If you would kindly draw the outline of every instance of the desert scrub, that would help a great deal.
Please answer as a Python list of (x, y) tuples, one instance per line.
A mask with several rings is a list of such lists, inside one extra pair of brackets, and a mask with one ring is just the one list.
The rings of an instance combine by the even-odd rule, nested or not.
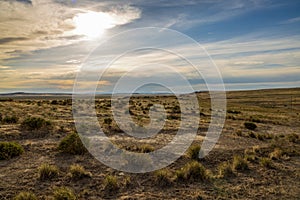
[(13, 124), (17, 123), (19, 119), (17, 118), (19, 117), (13, 116), (5, 116), (2, 120), (3, 123), (9, 124)]
[(182, 180), (199, 181), (203, 181), (209, 178), (209, 177), (205, 168), (205, 167), (198, 162), (196, 161), (192, 161), (179, 170), (176, 171), (176, 178), (178, 181)]
[(194, 160), (198, 160), (199, 158), (199, 152), (201, 148), (200, 145), (193, 145), (188, 149), (187, 153), (188, 157)]
[(218, 167), (218, 177), (220, 177), (221, 178), (234, 176), (234, 171), (233, 173), (232, 165), (228, 162), (225, 162), (221, 163)]
[(92, 175), (91, 173), (86, 171), (83, 166), (82, 166), (78, 164), (74, 164), (72, 165), (71, 165), (69, 170), (70, 172), (71, 178), (74, 179), (81, 179), (85, 177), (91, 177)]
[(60, 188), (55, 188), (54, 191), (53, 195), (54, 199), (55, 200), (75, 200), (77, 199), (72, 189), (71, 189), (67, 187), (58, 187)]
[(26, 118), (21, 124), (21, 128), (31, 131), (45, 129), (43, 130), (47, 130), (51, 129), (51, 122), (39, 117), (28, 117), (30, 118)]
[(15, 195), (14, 200), (38, 200), (38, 199), (34, 193), (30, 192), (21, 192), (16, 196)]
[(59, 150), (64, 153), (67, 153), (75, 155), (81, 155), (87, 152), (87, 151), (80, 138), (78, 134), (73, 132), (74, 133), (69, 134), (65, 137), (63, 138), (59, 144), (58, 149)]
[(274, 168), (274, 166), (271, 159), (269, 158), (264, 158), (266, 157), (260, 159), (260, 165), (266, 168), (270, 169)]
[(245, 122), (244, 125), (244, 127), (250, 130), (255, 130), (257, 127), (255, 123), (249, 122)]
[(116, 176), (111, 175), (107, 175), (104, 180), (104, 188), (105, 190), (110, 192), (113, 191), (118, 190), (119, 188), (118, 180)]
[(14, 142), (0, 142), (0, 160), (5, 160), (21, 155), (24, 151), (23, 147), (19, 144)]
[(270, 159), (275, 160), (279, 160), (283, 155), (283, 151), (281, 149), (277, 148), (275, 148), (274, 151), (269, 154)]
[(46, 163), (44, 164), (42, 164), (38, 169), (39, 179), (42, 180), (46, 180), (51, 179), (58, 176), (59, 171), (57, 167), (54, 165), (50, 165)]
[(156, 171), (154, 175), (155, 177), (155, 181), (157, 184), (158, 185), (163, 187), (172, 185), (173, 181), (172, 178), (172, 174), (169, 170), (165, 169), (161, 169), (161, 170)]
[(249, 169), (247, 160), (241, 156), (237, 155), (236, 154), (233, 158), (232, 167), (235, 170), (239, 170), (244, 171), (242, 170), (247, 170)]
[(144, 153), (149, 153), (155, 150), (153, 146), (149, 144), (144, 144), (139, 147), (139, 152)]

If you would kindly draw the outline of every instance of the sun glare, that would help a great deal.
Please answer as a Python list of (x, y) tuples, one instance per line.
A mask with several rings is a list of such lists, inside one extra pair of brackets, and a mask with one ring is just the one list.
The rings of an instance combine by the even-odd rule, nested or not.
[(106, 30), (115, 27), (114, 18), (107, 13), (90, 11), (85, 13), (81, 13), (75, 16), (73, 20), (76, 27), (74, 31), (75, 33), (80, 35), (84, 35), (90, 39), (100, 37), (105, 31)]

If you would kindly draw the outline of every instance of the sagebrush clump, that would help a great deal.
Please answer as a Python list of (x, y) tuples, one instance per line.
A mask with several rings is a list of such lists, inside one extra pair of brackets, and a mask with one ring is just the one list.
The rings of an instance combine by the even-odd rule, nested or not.
[(81, 179), (85, 177), (91, 177), (92, 175), (91, 173), (86, 171), (83, 166), (82, 166), (78, 164), (74, 164), (72, 165), (71, 165), (69, 170), (70, 172), (71, 177), (74, 179)]
[(0, 160), (5, 160), (10, 159), (17, 156), (21, 155), (24, 151), (23, 147), (19, 144), (14, 142), (0, 142)]
[(16, 196), (15, 195), (14, 200), (38, 200), (38, 199), (34, 193), (30, 192), (21, 192)]
[(48, 180), (58, 176), (59, 172), (58, 168), (54, 165), (50, 165), (46, 163), (44, 164), (43, 164), (38, 168), (39, 178), (41, 180)]
[(172, 178), (172, 174), (169, 170), (165, 169), (162, 169), (155, 172), (155, 181), (157, 185), (164, 187), (164, 186), (168, 186), (172, 185), (173, 181)]
[(245, 128), (249, 129), (250, 130), (254, 130), (258, 127), (257, 126), (255, 123), (249, 122), (245, 122), (244, 124)]
[(199, 158), (199, 152), (201, 148), (200, 145), (194, 145), (189, 148), (187, 153), (188, 157), (194, 160), (198, 160)]
[(76, 200), (76, 197), (72, 189), (71, 189), (67, 187), (58, 187), (60, 188), (55, 188), (54, 191), (53, 195), (54, 199), (55, 200)]
[(67, 153), (75, 155), (81, 155), (87, 152), (87, 150), (83, 144), (78, 134), (76, 133), (72, 133), (63, 138), (59, 144), (58, 149), (59, 150), (64, 153)]
[(21, 127), (26, 130), (32, 131), (37, 130), (45, 129), (47, 130), (51, 128), (51, 122), (39, 117), (31, 117), (27, 118), (21, 123)]
[(117, 177), (112, 175), (107, 175), (104, 180), (104, 189), (107, 191), (112, 192), (110, 191), (115, 191), (119, 189), (119, 185)]
[(198, 162), (196, 161), (192, 161), (184, 166), (182, 169), (176, 171), (176, 178), (179, 182), (179, 180), (198, 181), (203, 181), (209, 178), (209, 177), (205, 168), (205, 167)]
[(246, 159), (238, 155), (235, 155), (233, 159), (232, 168), (235, 170), (239, 170), (243, 171), (244, 170), (248, 170), (249, 168), (248, 163)]

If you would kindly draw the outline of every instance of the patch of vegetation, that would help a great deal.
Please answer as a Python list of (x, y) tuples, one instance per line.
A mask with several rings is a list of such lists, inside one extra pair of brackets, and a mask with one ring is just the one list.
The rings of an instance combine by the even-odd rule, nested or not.
[(225, 177), (230, 177), (234, 176), (234, 171), (233, 173), (232, 165), (228, 162), (225, 162), (221, 163), (218, 167), (218, 176), (222, 178)]
[(28, 118), (27, 118), (21, 123), (21, 127), (26, 130), (32, 131), (37, 130), (45, 129), (46, 130), (50, 129), (52, 126), (51, 127), (51, 122), (42, 118), (38, 117), (30, 117)]
[(193, 145), (188, 149), (187, 153), (188, 157), (194, 160), (199, 160), (199, 153), (201, 148), (200, 145)]
[(110, 125), (111, 125), (112, 121), (112, 119), (110, 118), (105, 118), (104, 121), (105, 124)]
[(165, 169), (162, 169), (155, 172), (155, 181), (157, 184), (158, 185), (163, 187), (170, 186), (171, 186), (173, 182), (172, 178), (172, 174), (169, 170)]
[(155, 150), (153, 146), (149, 144), (144, 144), (139, 147), (141, 148), (139, 148), (141, 153), (149, 153), (154, 151)]
[(81, 179), (87, 177), (91, 177), (92, 175), (91, 173), (86, 171), (83, 166), (82, 166), (78, 164), (74, 164), (72, 165), (71, 165), (69, 170), (70, 172), (71, 177), (74, 179)]
[(258, 127), (257, 126), (255, 123), (249, 122), (245, 122), (244, 124), (245, 128), (249, 129), (250, 130), (254, 130)]
[(278, 160), (282, 158), (281, 157), (283, 156), (283, 151), (281, 149), (277, 148), (275, 148), (274, 151), (269, 154), (270, 159), (274, 160)]
[(205, 167), (198, 162), (196, 161), (192, 161), (184, 166), (182, 169), (176, 171), (176, 178), (179, 182), (179, 180), (196, 181), (203, 181), (208, 179), (209, 177), (205, 168)]
[(3, 123), (10, 124), (14, 124), (18, 122), (19, 118), (15, 116), (5, 116), (2, 120)]
[(266, 168), (270, 169), (274, 168), (274, 166), (271, 159), (269, 158), (264, 158), (266, 157), (260, 159), (260, 165)]
[(44, 164), (43, 164), (38, 168), (39, 178), (41, 180), (48, 180), (54, 178), (58, 176), (59, 172), (58, 168), (54, 165), (50, 165), (46, 163)]
[(15, 195), (14, 200), (38, 200), (38, 199), (34, 193), (30, 192), (21, 192), (16, 196)]
[(73, 132), (74, 133), (69, 134), (65, 137), (63, 138), (59, 144), (58, 149), (59, 150), (64, 153), (68, 153), (74, 155), (82, 155), (87, 152), (87, 150), (83, 144), (78, 134)]
[(234, 114), (240, 114), (242, 112), (235, 110), (227, 110), (227, 113)]
[(72, 189), (71, 189), (67, 187), (58, 187), (60, 188), (55, 188), (53, 195), (54, 199), (55, 200), (76, 200), (76, 197)]
[(233, 158), (232, 167), (235, 171), (236, 170), (242, 171), (247, 170), (249, 169), (247, 160), (241, 156), (237, 155), (236, 154)]
[(10, 159), (17, 156), (21, 155), (24, 151), (23, 147), (19, 144), (14, 142), (0, 142), (0, 160), (5, 160)]
[(116, 176), (108, 175), (107, 175), (104, 180), (104, 188), (105, 190), (110, 192), (115, 191), (119, 189), (119, 186), (118, 181)]

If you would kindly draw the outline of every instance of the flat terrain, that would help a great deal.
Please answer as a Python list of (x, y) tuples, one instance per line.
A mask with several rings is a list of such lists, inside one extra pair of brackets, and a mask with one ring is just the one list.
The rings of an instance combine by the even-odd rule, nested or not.
[[(11, 199), (21, 192), (32, 192), (40, 199), (52, 199), (56, 188), (63, 187), (70, 188), (78, 199), (300, 199), (300, 88), (293, 89), (281, 89), (227, 92), (227, 112), (226, 121), (220, 139), (211, 153), (203, 159), (194, 161), (205, 167), (205, 178), (193, 177), (180, 179), (179, 171), (194, 160), (189, 154), (183, 155), (175, 162), (163, 170), (165, 174), (161, 180), (157, 172), (138, 174), (124, 173), (107, 167), (87, 153), (77, 155), (65, 153), (58, 149), (59, 143), (68, 135), (76, 131), (72, 113), (72, 101), (70, 96), (30, 96), (22, 95), (0, 96), (0, 112), (2, 119), (0, 126), (0, 141), (13, 141), (22, 145), (25, 151), (22, 155), (6, 160), (0, 160), (0, 199)], [(117, 125), (112, 116), (109, 96), (96, 97), (95, 106), (99, 122), (105, 132), (113, 142), (122, 148), (136, 152), (151, 151), (162, 147), (172, 140), (180, 124), (180, 111), (176, 97), (166, 95), (154, 96), (137, 95), (131, 98), (129, 113), (135, 123), (142, 125), (149, 123), (149, 108), (154, 104), (162, 104), (167, 112), (167, 118), (163, 128), (156, 137), (142, 140), (137, 140), (124, 134)], [(192, 146), (200, 145), (204, 138), (211, 119), (211, 113), (210, 100), (207, 92), (197, 93), (199, 101), (201, 116), (197, 136)], [(27, 130), (21, 125), (28, 117), (37, 117), (47, 120), (52, 126), (39, 130)], [(39, 167), (45, 163), (55, 166), (60, 170), (57, 176), (44, 180), (39, 177)], [(70, 167), (73, 163), (83, 166), (86, 172), (90, 172), (90, 176), (74, 179), (70, 173)], [(234, 157), (240, 157), (245, 163), (246, 167), (241, 169), (235, 165)], [(108, 187), (108, 177), (113, 177), (116, 182), (112, 187)], [(245, 121), (258, 127), (251, 130), (244, 125)], [(232, 173), (222, 171), (222, 165), (228, 165)], [(16, 121), (7, 119), (13, 117)]]

